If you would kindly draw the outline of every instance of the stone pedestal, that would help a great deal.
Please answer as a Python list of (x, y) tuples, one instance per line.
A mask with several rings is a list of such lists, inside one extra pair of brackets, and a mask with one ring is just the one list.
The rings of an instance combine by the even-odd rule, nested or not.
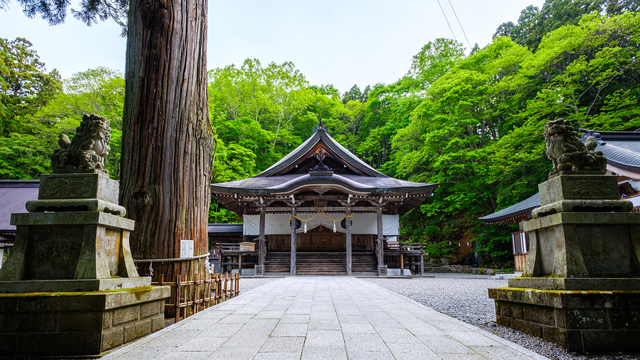
[(26, 206), (29, 213), (11, 215), (11, 223), (16, 225), (16, 238), (13, 250), (0, 272), (0, 357), (75, 356), (94, 356), (162, 328), (164, 321), (164, 301), (170, 294), (170, 287), (151, 287), (151, 277), (139, 277), (132, 259), (129, 244), (129, 233), (134, 230), (134, 221), (124, 218), (126, 210), (118, 204), (118, 182), (101, 173), (67, 173), (42, 176), (38, 200), (28, 202)]
[(527, 289), (507, 287), (507, 288), (489, 289), (489, 297), (495, 299), (496, 315), (497, 323), (558, 344), (573, 352), (587, 352), (591, 353), (612, 352), (636, 353), (640, 351), (640, 291), (579, 291)]
[(131, 289), (85, 293), (45, 293), (23, 294), (0, 294), (0, 357), (5, 358), (28, 357), (85, 357), (102, 355), (109, 350), (164, 328), (164, 299), (170, 296), (170, 288), (145, 286)]
[(640, 214), (630, 212), (632, 203), (620, 199), (615, 176), (596, 175), (586, 172), (570, 172), (561, 174), (540, 185), (541, 207), (532, 212), (533, 219), (523, 224), (523, 229), (528, 233), (530, 244), (529, 254), (522, 277), (508, 280), (509, 288), (489, 289), (489, 296), (495, 300), (497, 322), (559, 344), (573, 352), (640, 351), (640, 320), (637, 309), (640, 304)]

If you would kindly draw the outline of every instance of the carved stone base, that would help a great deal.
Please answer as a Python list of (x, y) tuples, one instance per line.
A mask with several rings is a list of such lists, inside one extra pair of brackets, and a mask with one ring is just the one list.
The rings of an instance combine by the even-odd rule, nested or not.
[[(580, 213), (564, 212), (524, 222), (522, 227), (528, 234), (530, 246), (523, 277), (533, 277), (566, 278), (568, 282), (573, 278), (636, 278), (640, 276), (640, 213), (608, 213), (590, 212)], [(615, 290), (626, 290), (624, 287)]]
[(264, 276), (264, 265), (256, 265), (254, 266), (255, 270), (255, 276)]
[(377, 268), (378, 276), (387, 276), (387, 266), (385, 265), (383, 266), (378, 266)]
[(76, 212), (38, 213), (12, 214), (11, 223), (16, 225), (16, 239), (11, 255), (0, 270), (0, 281), (96, 279), (110, 279), (114, 277), (129, 278), (137, 278), (138, 274), (132, 259), (129, 246), (129, 232), (134, 229), (134, 221), (102, 212)]
[(496, 317), (497, 323), (558, 344), (571, 351), (582, 352), (620, 352), (635, 353), (640, 351), (640, 318), (637, 314), (640, 303), (640, 291), (560, 291), (513, 288), (505, 288), (489, 289), (489, 297), (495, 299)]

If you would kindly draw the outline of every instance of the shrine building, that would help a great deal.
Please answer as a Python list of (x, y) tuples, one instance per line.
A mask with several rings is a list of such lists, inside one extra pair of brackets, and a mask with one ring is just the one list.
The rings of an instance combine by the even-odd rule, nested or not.
[(422, 203), (437, 188), (437, 184), (418, 183), (391, 178), (372, 168), (334, 140), (321, 121), (314, 129), (313, 135), (302, 144), (275, 164), (256, 176), (241, 180), (211, 185), (212, 196), (220, 203), (243, 218), (242, 243), (217, 243), (219, 254), (217, 268), (235, 268), (242, 273), (260, 275), (267, 273), (310, 274), (373, 274), (384, 275), (396, 269), (403, 274), (408, 269), (424, 268), (422, 246), (413, 246), (399, 243), (399, 217)]

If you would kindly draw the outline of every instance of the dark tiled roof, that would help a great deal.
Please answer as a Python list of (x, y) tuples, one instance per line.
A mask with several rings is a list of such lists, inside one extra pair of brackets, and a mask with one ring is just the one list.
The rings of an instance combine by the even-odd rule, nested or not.
[(344, 187), (350, 190), (376, 194), (412, 192), (429, 192), (437, 189), (437, 184), (433, 184), (419, 183), (401, 180), (388, 177), (373, 177), (345, 174), (334, 174), (326, 176), (313, 176), (309, 174), (290, 174), (288, 175), (265, 177), (256, 177), (224, 183), (212, 184), (211, 188), (213, 192), (234, 193), (245, 193), (265, 195), (266, 194), (276, 194), (290, 192), (301, 186), (317, 184), (328, 185), (334, 185), (338, 187)]
[(536, 208), (540, 206), (540, 202), (539, 193), (536, 194), (516, 204), (504, 209), (489, 215), (479, 218), (487, 224), (498, 223), (506, 223), (510, 222), (512, 218), (515, 218), (526, 215)]
[(338, 143), (327, 133), (325, 128), (322, 126), (315, 130), (313, 135), (302, 144), (266, 170), (255, 177), (264, 177), (276, 175), (280, 171), (306, 154), (316, 144), (321, 141), (331, 150), (337, 154), (340, 158), (367, 175), (377, 177), (388, 177), (379, 172), (364, 162)]
[(594, 136), (598, 143), (596, 150), (602, 151), (607, 158), (608, 164), (620, 169), (636, 173), (640, 176), (640, 132), (633, 131), (613, 131), (601, 132), (583, 129), (579, 129), (583, 134), (583, 141), (590, 136)]
[(10, 221), (11, 213), (26, 213), (27, 211), (25, 205), (28, 200), (36, 200), (38, 196), (39, 181), (37, 180), (28, 181), (0, 180), (0, 233), (7, 231), (10, 232), (15, 232), (15, 226), (10, 225)]
[(208, 231), (209, 235), (222, 234), (243, 234), (243, 224), (237, 224), (215, 223), (208, 223)]

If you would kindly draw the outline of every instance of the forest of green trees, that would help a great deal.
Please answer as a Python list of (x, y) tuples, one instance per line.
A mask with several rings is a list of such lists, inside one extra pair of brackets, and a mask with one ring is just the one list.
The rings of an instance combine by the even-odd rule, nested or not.
[[(475, 46), (467, 56), (461, 43), (447, 39), (437, 39), (423, 46), (413, 58), (407, 74), (393, 84), (373, 84), (361, 90), (357, 85), (342, 93), (332, 85), (310, 84), (292, 62), (263, 64), (257, 59), (248, 59), (242, 64), (213, 69), (209, 74), (209, 102), (211, 121), (215, 134), (213, 182), (225, 182), (253, 176), (270, 166), (309, 137), (318, 119), (322, 119), (335, 139), (372, 166), (390, 176), (415, 181), (441, 184), (433, 197), (401, 218), (403, 241), (426, 243), (429, 256), (463, 261), (455, 255), (460, 237), (472, 232), (481, 263), (486, 266), (509, 266), (511, 226), (484, 226), (476, 218), (514, 204), (537, 192), (537, 184), (545, 180), (552, 164), (544, 154), (543, 123), (560, 117), (574, 121), (577, 126), (597, 130), (634, 130), (640, 128), (640, 18), (636, 2), (620, 0), (547, 0), (541, 9), (531, 6), (523, 10), (517, 23), (507, 22), (499, 26), (492, 42), (483, 48)], [(112, 138), (107, 166), (112, 177), (119, 178), (121, 126), (125, 84), (122, 72), (102, 67), (79, 72), (63, 81), (55, 70), (47, 72), (28, 39), (0, 40), (0, 179), (37, 179), (40, 174), (50, 172), (50, 155), (56, 147), (59, 133), (73, 134), (83, 113), (94, 113), (111, 118)], [(242, 219), (212, 201), (210, 222), (236, 222)]]

